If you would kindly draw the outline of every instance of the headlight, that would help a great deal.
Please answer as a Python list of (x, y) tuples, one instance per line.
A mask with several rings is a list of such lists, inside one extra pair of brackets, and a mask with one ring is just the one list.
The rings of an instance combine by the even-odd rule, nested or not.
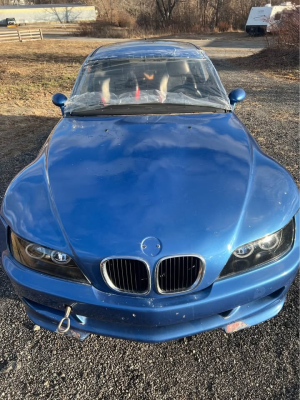
[(284, 228), (272, 234), (266, 236), (256, 241), (241, 246), (234, 251), (220, 275), (219, 278), (223, 278), (230, 275), (244, 272), (256, 267), (261, 264), (268, 262), (285, 254), (291, 249), (294, 239), (294, 232), (295, 228), (293, 218)]
[(11, 231), (10, 234), (10, 250), (14, 258), (20, 263), (27, 267), (46, 274), (65, 279), (78, 281), (88, 283), (87, 279), (84, 276), (79, 268), (68, 254), (52, 249), (33, 243), (19, 237)]

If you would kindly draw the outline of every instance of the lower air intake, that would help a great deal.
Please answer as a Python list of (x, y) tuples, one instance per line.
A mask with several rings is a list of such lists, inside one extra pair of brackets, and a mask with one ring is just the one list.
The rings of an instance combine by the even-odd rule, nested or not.
[(187, 291), (192, 289), (198, 285), (203, 275), (204, 267), (204, 262), (197, 256), (178, 256), (161, 259), (156, 268), (156, 284), (158, 292), (164, 294), (172, 294)]
[(148, 266), (144, 261), (136, 259), (118, 258), (113, 258), (109, 259), (105, 259), (101, 264), (101, 269), (102, 275), (106, 283), (114, 290), (124, 292), (136, 294), (145, 294), (149, 292), (150, 288), (150, 281), (149, 270)]

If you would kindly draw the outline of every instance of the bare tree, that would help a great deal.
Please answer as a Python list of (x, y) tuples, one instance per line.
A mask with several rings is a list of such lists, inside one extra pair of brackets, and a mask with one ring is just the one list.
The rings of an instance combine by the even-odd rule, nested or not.
[(178, 5), (179, 1), (180, 0), (156, 0), (157, 9), (163, 21), (166, 21), (171, 20), (173, 11), (177, 3)]
[(209, 5), (209, 0), (198, 0), (198, 4), (197, 4), (199, 12), (199, 17), (201, 24), (203, 28), (206, 28), (208, 24), (207, 18), (208, 14), (207, 12)]
[[(103, 25), (118, 25), (118, 20), (126, 18), (131, 20), (130, 25), (134, 26), (135, 21), (141, 31), (152, 31), (151, 34), (162, 28), (168, 28), (170, 32), (178, 33), (189, 32), (198, 32), (217, 28), (224, 31), (231, 29), (244, 29), (251, 7), (264, 6), (269, 0), (123, 0), (119, 1), (113, 0), (79, 0), (86, 4), (94, 5), (97, 7), (99, 20)], [(78, 0), (33, 0), (43, 2), (78, 2)], [(280, 4), (284, 0), (272, 0), (272, 5)], [(299, 3), (300, 0), (291, 0), (295, 3)]]

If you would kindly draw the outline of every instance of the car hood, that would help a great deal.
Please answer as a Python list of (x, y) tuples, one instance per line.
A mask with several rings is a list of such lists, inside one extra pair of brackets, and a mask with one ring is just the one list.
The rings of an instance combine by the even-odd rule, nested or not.
[[(140, 257), (147, 261), (152, 272), (158, 259), (175, 254), (199, 254), (205, 259), (206, 270), (198, 290), (211, 284), (217, 277), (235, 248), (284, 227), (295, 214), (299, 206), (299, 193), (293, 180), (286, 170), (263, 153), (233, 112), (221, 114), (148, 116), (129, 116), (89, 118), (62, 118), (37, 159), (20, 173), (9, 186), (3, 202), (2, 214), (6, 222), (17, 234), (31, 241), (72, 254), (78, 264), (93, 283), (100, 289), (107, 290), (100, 276), (99, 264), (102, 259), (112, 256)], [(158, 238), (162, 246), (153, 254), (141, 246), (142, 240), (149, 237)]]
[(221, 247), (227, 246), (238, 223), (243, 209), (252, 165), (252, 151), (248, 136), (239, 120), (232, 113), (195, 115), (111, 117), (101, 118), (64, 118), (57, 128), (51, 140), (48, 153), (48, 174), (53, 199), (66, 234), (72, 245), (79, 252), (92, 256), (105, 257), (113, 255), (141, 255), (140, 244), (145, 237), (155, 236), (162, 242), (163, 254), (207, 252), (217, 237)]

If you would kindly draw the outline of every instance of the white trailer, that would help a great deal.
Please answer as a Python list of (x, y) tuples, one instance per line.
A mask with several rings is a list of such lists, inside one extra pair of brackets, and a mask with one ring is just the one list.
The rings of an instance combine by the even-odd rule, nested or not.
[(272, 6), (270, 3), (263, 7), (252, 7), (249, 14), (245, 29), (249, 35), (263, 35), (269, 32), (272, 25), (277, 23), (275, 22), (280, 20), (281, 14), (284, 10), (288, 9), (292, 9), (294, 7), (291, 2), (287, 2), (277, 6)]
[(0, 25), (6, 25), (6, 19), (14, 18), (17, 24), (48, 23), (74, 23), (82, 21), (96, 21), (96, 11), (94, 6), (87, 6), (80, 4), (75, 4), (69, 3), (67, 4), (48, 4), (16, 6), (0, 6)]

